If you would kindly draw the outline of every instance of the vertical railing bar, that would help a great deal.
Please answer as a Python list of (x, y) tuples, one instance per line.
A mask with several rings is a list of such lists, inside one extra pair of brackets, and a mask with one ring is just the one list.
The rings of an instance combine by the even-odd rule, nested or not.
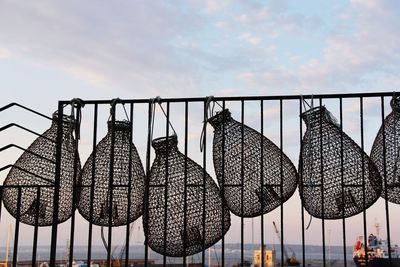
[[(364, 136), (363, 115), (363, 98), (361, 97), (359, 98), (360, 110), (360, 125), (361, 149), (362, 175), (362, 185), (363, 193), (362, 191), (363, 199), (363, 223), (364, 239), (365, 249), (367, 245), (367, 227), (366, 208), (365, 210), (366, 205), (365, 196), (366, 198), (365, 185), (365, 173), (364, 168), (365, 164), (364, 157)], [(368, 264), (368, 253), (366, 250), (365, 257), (365, 263)]]
[[(322, 209), (322, 233), (323, 253), (323, 266), (325, 267), (326, 265), (326, 252), (325, 229), (324, 208), (324, 201), (325, 203), (324, 196), (324, 181), (323, 160), (323, 142), (322, 121), (322, 115), (321, 113), (319, 117), (320, 133), (320, 154), (321, 180), (321, 195), (322, 201), (321, 205)], [(322, 106), (322, 98), (319, 98), (319, 105)]]
[(243, 219), (244, 207), (243, 203), (244, 201), (244, 100), (241, 100), (241, 216), (241, 230), (240, 234), (241, 238), (241, 266), (244, 266), (244, 217)]
[[(38, 201), (36, 202), (35, 209), (36, 209), (35, 214), (34, 236), (33, 239), (32, 258), (31, 266), (36, 266), (37, 245), (38, 241), (38, 225), (40, 201), (40, 192), (41, 186), (37, 186), (36, 189), (37, 189), (37, 193), (36, 198)], [(0, 204), (1, 206), (1, 202)]]
[(390, 266), (392, 263), (391, 247), (390, 230), (389, 209), (388, 196), (387, 187), (387, 183), (386, 156), (386, 152), (385, 131), (385, 125), (384, 120), (385, 122), (384, 105), (384, 98), (385, 97), (381, 96), (381, 112), (382, 128), (383, 132), (382, 133), (384, 137), (383, 140), (383, 168), (384, 172), (383, 174), (385, 193), (384, 191), (385, 197), (384, 196), (385, 206), (385, 210), (386, 224), (387, 240), (389, 252), (389, 256)]
[[(342, 199), (342, 203), (345, 203), (344, 186), (344, 160), (343, 162), (344, 156), (343, 135), (343, 104), (342, 97), (340, 97), (339, 100), (339, 104), (340, 120), (339, 118), (340, 126), (340, 155), (341, 175), (341, 185), (342, 193), (341, 195)], [(344, 214), (344, 207), (343, 205), (342, 214), (343, 218), (342, 219), (343, 249), (343, 251), (344, 267), (347, 267), (347, 257), (346, 252), (347, 254), (346, 243), (346, 224)]]
[(167, 256), (166, 258), (167, 240), (168, 239), (167, 235), (168, 221), (167, 223), (168, 209), (168, 185), (169, 165), (168, 167), (169, 159), (169, 154), (170, 150), (169, 141), (170, 135), (169, 137), (170, 115), (170, 102), (166, 102), (167, 107), (166, 116), (166, 147), (165, 154), (166, 158), (165, 159), (165, 164), (166, 168), (165, 173), (164, 195), (165, 202), (164, 211), (164, 221), (163, 234), (164, 238), (163, 243), (163, 266), (165, 267), (166, 266), (166, 262)]
[[(224, 190), (225, 184), (225, 118), (225, 113), (223, 113), (223, 115), (222, 122), (223, 120), (222, 127), (222, 167), (221, 192), (224, 199), (225, 196), (225, 188)], [(224, 254), (225, 246), (225, 236), (222, 236), (221, 243), (221, 262), (222, 266), (225, 266), (225, 252)], [(224, 221), (225, 215), (225, 210), (223, 205), (222, 208), (222, 233), (226, 232), (225, 231), (225, 219)], [(223, 100), (222, 103), (222, 110), (225, 110), (225, 100)]]
[[(130, 103), (130, 111), (129, 115), (130, 125), (130, 129), (129, 138), (130, 142), (129, 149), (128, 170), (128, 193), (127, 214), (126, 236), (125, 247), (125, 266), (128, 266), (129, 262), (129, 258), (130, 236), (130, 214), (131, 206), (132, 184), (132, 149), (134, 136), (133, 133), (134, 103)], [(121, 260), (123, 259), (119, 259), (117, 260)]]
[(283, 104), (282, 97), (279, 101), (280, 107), (280, 195), (281, 199), (280, 210), (281, 221), (280, 219), (281, 235), (281, 266), (284, 266), (284, 249), (285, 251), (284, 244), (284, 226), (283, 221), (284, 217), (283, 196)]
[(15, 267), (17, 266), (18, 254), (18, 247), (19, 235), (20, 217), (20, 210), (22, 193), (21, 190), (22, 190), (20, 186), (18, 186), (18, 195), (17, 216), (15, 224), (14, 240), (13, 255), (13, 261), (12, 266)]
[[(93, 222), (92, 224), (93, 216), (93, 212), (94, 206), (93, 208), (94, 194), (95, 175), (96, 155), (97, 133), (98, 110), (98, 103), (94, 104), (94, 112), (93, 127), (92, 158), (92, 173), (90, 189), (90, 199), (89, 203), (90, 207), (89, 214), (89, 227), (88, 240), (88, 244), (87, 263), (89, 264), (91, 261), (92, 246), (92, 242)], [(87, 185), (83, 185), (81, 186), (85, 186)]]
[(113, 205), (114, 175), (114, 165), (115, 135), (115, 131), (116, 109), (116, 103), (112, 103), (111, 110), (111, 136), (110, 157), (109, 180), (109, 193), (108, 210), (107, 208), (108, 216), (108, 224), (107, 229), (108, 227), (107, 248), (107, 266), (110, 267), (112, 266), (112, 254), (111, 256), (112, 250), (111, 251), (112, 243), (112, 223), (113, 209), (114, 209)]
[[(263, 162), (264, 158), (264, 107), (264, 102), (262, 99), (260, 102), (260, 116), (261, 122), (260, 131), (261, 133), (260, 138), (261, 148), (261, 152), (260, 159), (261, 157), (260, 168), (260, 178), (261, 192), (261, 196), (264, 196), (264, 180), (263, 182), (264, 170), (263, 172), (264, 164)], [(261, 267), (264, 267), (264, 215), (264, 201), (261, 201), (261, 212), (262, 210), (261, 219), (261, 248), (260, 246), (261, 254)]]
[[(299, 130), (300, 137), (299, 135), (300, 143), (300, 155), (299, 162), (302, 162), (300, 163), (298, 173), (299, 171), (299, 179), (300, 179), (299, 183), (301, 183), (301, 189), (302, 191), (304, 187), (303, 172), (303, 157), (302, 159), (303, 143), (302, 141), (303, 137), (303, 125), (301, 115), (303, 112), (302, 108), (303, 100), (304, 99), (300, 99), (299, 102), (299, 126), (300, 132)], [(303, 201), (302, 199), (300, 200), (301, 206), (301, 225), (302, 245), (302, 266), (306, 266), (305, 255), (305, 231), (304, 210)], [(303, 193), (299, 192), (302, 197)]]
[(58, 114), (57, 128), (56, 151), (56, 159), (55, 178), (54, 187), (53, 210), (53, 220), (52, 224), (51, 245), (50, 259), (49, 266), (55, 266), (56, 256), (57, 242), (58, 222), (59, 200), (60, 183), (61, 173), (61, 166), (62, 148), (63, 126), (63, 104), (59, 100), (58, 105)]
[[(203, 151), (203, 185), (202, 183), (203, 189), (203, 200), (202, 207), (203, 211), (202, 216), (202, 227), (203, 225), (202, 236), (202, 265), (205, 266), (205, 245), (206, 237), (205, 239), (206, 233), (206, 182), (207, 173), (206, 168), (207, 170), (206, 161), (206, 154), (207, 150), (206, 148), (206, 144), (207, 138), (206, 140), (207, 133), (206, 128), (204, 128)], [(204, 123), (207, 123), (207, 107), (208, 109), (206, 102), (204, 102), (203, 108), (204, 112), (203, 113), (203, 117)]]
[[(186, 257), (187, 241), (186, 243), (187, 237), (187, 186), (187, 163), (188, 143), (187, 145), (188, 139), (188, 101), (185, 101), (184, 126), (185, 130), (184, 135), (184, 153), (185, 157), (184, 166), (184, 214), (184, 226), (183, 233), (184, 231), (183, 246), (183, 265), (186, 266)], [(204, 252), (203, 251), (202, 257), (204, 256)], [(204, 226), (203, 224), (203, 228), (204, 230)]]
[[(144, 215), (143, 226), (147, 228), (149, 215), (149, 190), (150, 184), (149, 180), (150, 170), (150, 162), (151, 150), (152, 134), (151, 130), (153, 121), (152, 120), (153, 113), (152, 108), (153, 104), (152, 104), (149, 99), (148, 110), (148, 128), (147, 137), (146, 160), (146, 173), (145, 177), (146, 177), (145, 185), (144, 198), (143, 213)], [(149, 253), (148, 240), (148, 230), (146, 230), (145, 233), (145, 238), (144, 245), (145, 243), (144, 252), (144, 267), (148, 267), (148, 257)]]
[[(72, 205), (71, 225), (70, 228), (70, 236), (69, 259), (69, 267), (72, 267), (72, 263), (74, 256), (74, 244), (75, 222), (75, 214), (77, 198), (76, 196), (77, 194), (77, 178), (78, 172), (81, 170), (78, 170), (78, 164), (80, 164), (78, 155), (78, 148), (79, 144), (78, 133), (80, 129), (76, 129), (80, 126), (77, 121), (73, 121), (74, 125), (75, 134), (74, 145), (74, 163), (73, 177), (73, 181), (72, 200), (73, 198)], [(72, 109), (74, 109), (75, 108), (71, 102), (72, 108)], [(75, 109), (80, 109), (81, 107), (79, 106)], [(79, 115), (80, 111), (80, 110), (76, 111)], [(75, 117), (71, 119), (75, 120)]]

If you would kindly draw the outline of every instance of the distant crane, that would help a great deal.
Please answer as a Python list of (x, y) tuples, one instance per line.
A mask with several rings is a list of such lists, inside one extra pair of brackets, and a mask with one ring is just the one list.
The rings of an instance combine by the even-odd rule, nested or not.
[[(292, 252), (292, 256), (290, 257), (289, 257), (285, 247), (284, 246), (283, 252), (285, 256), (286, 266), (300, 266), (300, 262), (296, 259), (296, 255), (294, 251), (289, 247), (290, 251)], [(274, 221), (273, 222), (274, 229), (279, 241), (282, 243), (282, 240), (281, 240), (279, 231)]]
[[(118, 267), (122, 266), (122, 259), (125, 253), (126, 249), (126, 239), (123, 240), (125, 240), (122, 246), (115, 246), (112, 251), (111, 254), (112, 267)], [(101, 237), (104, 245), (107, 251), (108, 251), (109, 248), (106, 241), (104, 234), (104, 228), (102, 225), (101, 230)], [(134, 226), (134, 221), (130, 226), (128, 231), (129, 237), (132, 234)], [(120, 250), (117, 256), (118, 257), (114, 257), (117, 248), (120, 248)]]

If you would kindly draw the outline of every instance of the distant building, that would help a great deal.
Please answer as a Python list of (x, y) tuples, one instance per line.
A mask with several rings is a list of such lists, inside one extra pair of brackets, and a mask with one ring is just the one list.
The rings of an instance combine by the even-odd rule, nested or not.
[[(267, 250), (265, 246), (264, 247), (264, 256), (263, 258), (265, 267), (272, 267), (274, 266), (275, 258), (275, 250)], [(259, 250), (254, 250), (253, 253), (253, 266), (258, 267), (262, 266), (261, 261), (261, 255), (262, 253), (261, 249)]]

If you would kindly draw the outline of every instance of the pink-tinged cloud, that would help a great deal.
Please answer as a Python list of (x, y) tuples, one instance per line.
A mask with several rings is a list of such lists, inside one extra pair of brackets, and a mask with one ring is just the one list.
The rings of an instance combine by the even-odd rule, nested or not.
[[(356, 88), (376, 89), (374, 85), (366, 84), (366, 80), (370, 81), (368, 77), (378, 73), (384, 77), (380, 82), (385, 82), (391, 90), (398, 83), (398, 79), (391, 73), (400, 66), (400, 37), (397, 33), (399, 25), (397, 18), (399, 9), (395, 9), (391, 1), (352, 1), (352, 8), (350, 12), (354, 20), (354, 32), (338, 33), (328, 37), (321, 58), (315, 57), (302, 64), (298, 64), (291, 66), (275, 66), (254, 72), (243, 72), (239, 77), (245, 81), (260, 86), (268, 86), (276, 88), (283, 88), (290, 90), (301, 88), (303, 90), (349, 90)], [(391, 80), (393, 85), (388, 84)], [(385, 17), (381, 17), (384, 12)]]
[(1, 48), (0, 46), (0, 59), (2, 59), (7, 58), (11, 56), (11, 52), (7, 49)]

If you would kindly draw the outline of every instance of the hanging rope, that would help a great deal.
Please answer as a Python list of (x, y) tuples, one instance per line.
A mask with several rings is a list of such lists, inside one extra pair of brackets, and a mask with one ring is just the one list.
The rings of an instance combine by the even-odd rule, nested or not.
[[(208, 96), (207, 95), (206, 100), (205, 111), (206, 109), (205, 116), (205, 120), (203, 121), (203, 125), (201, 134), (200, 139), (200, 151), (202, 152), (204, 148), (205, 144), (205, 135), (206, 129), (208, 122), (209, 118), (213, 117), (215, 114), (214, 115), (214, 110), (216, 103), (222, 110), (223, 108), (223, 106), (216, 101), (212, 100), (214, 99), (214, 96)], [(212, 105), (211, 107), (211, 103), (212, 101)]]
[(108, 120), (109, 121), (111, 120), (114, 115), (115, 118), (116, 110), (116, 106), (118, 103), (122, 104), (123, 109), (126, 117), (126, 120), (129, 121), (130, 119), (127, 112), (125, 107), (125, 103), (120, 100), (122, 99), (118, 98), (115, 98), (111, 100), (110, 106), (110, 114)]
[(150, 99), (151, 109), (150, 107), (151, 117), (151, 122), (149, 126), (150, 136), (150, 140), (153, 140), (154, 127), (156, 108), (156, 104), (158, 104), (165, 117), (167, 120), (167, 122), (173, 131), (175, 133), (172, 135), (176, 135), (176, 132), (168, 117), (168, 116), (161, 103), (161, 99), (160, 96), (155, 97), (157, 98)]
[(205, 112), (205, 120), (203, 121), (203, 125), (201, 134), (200, 139), (200, 151), (202, 152), (205, 145), (205, 133), (208, 121), (209, 118), (213, 116), (214, 109), (215, 105), (215, 102), (213, 102), (212, 108), (210, 105), (214, 97), (212, 96), (208, 96), (206, 97)]

